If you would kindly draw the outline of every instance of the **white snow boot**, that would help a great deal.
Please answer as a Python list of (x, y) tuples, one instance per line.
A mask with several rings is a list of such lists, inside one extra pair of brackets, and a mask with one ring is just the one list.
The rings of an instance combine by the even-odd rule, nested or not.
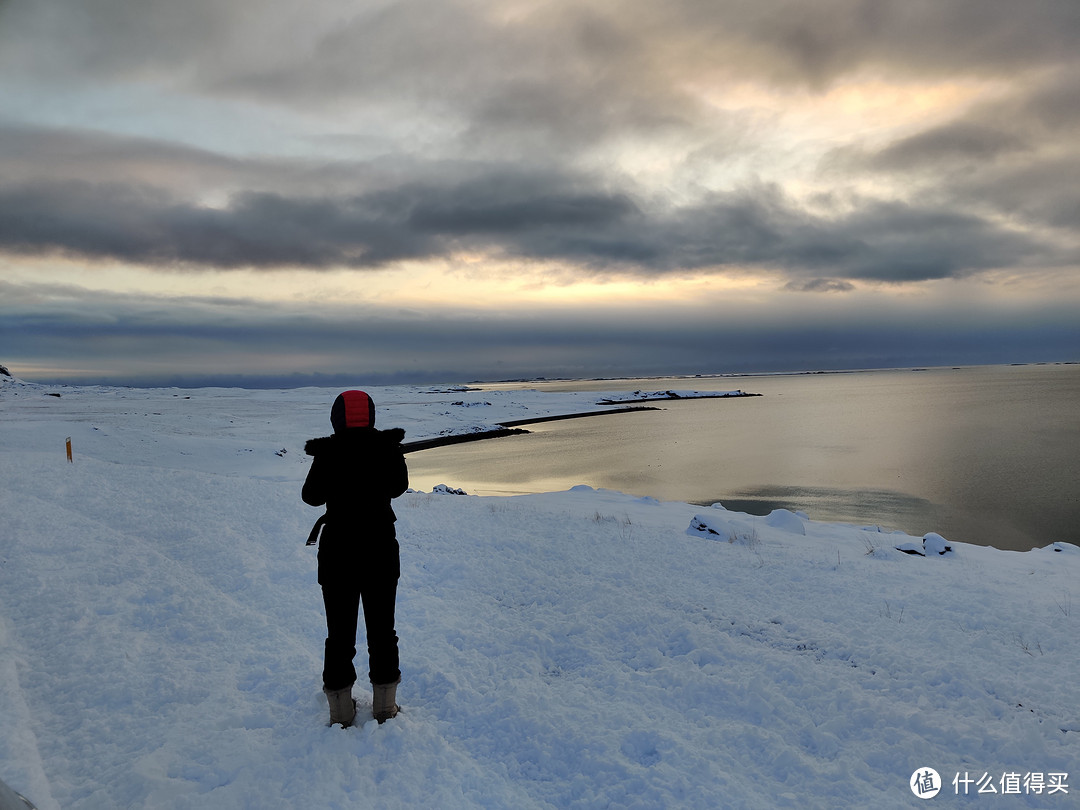
[(344, 728), (349, 727), (355, 718), (356, 710), (355, 701), (352, 697), (352, 685), (342, 689), (336, 690), (324, 690), (329, 704), (330, 720), (331, 725), (339, 724)]
[(373, 684), (373, 710), (374, 718), (381, 724), (397, 715), (400, 709), (396, 702), (396, 689), (400, 679), (390, 684)]

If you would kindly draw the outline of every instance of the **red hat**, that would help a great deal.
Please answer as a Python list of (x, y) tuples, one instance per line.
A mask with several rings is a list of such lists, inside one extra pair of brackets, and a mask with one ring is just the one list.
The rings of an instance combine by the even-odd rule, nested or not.
[(340, 394), (333, 403), (330, 420), (335, 432), (341, 432), (348, 428), (365, 427), (374, 427), (375, 419), (375, 406), (370, 396), (365, 392), (358, 390), (350, 390)]

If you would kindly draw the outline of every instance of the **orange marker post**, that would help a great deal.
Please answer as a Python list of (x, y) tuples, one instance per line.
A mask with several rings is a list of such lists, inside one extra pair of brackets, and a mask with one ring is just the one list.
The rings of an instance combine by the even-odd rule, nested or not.
[(66, 440), (66, 445), (67, 459), (69, 463), (73, 463), (72, 452), (71, 439), (69, 436)]

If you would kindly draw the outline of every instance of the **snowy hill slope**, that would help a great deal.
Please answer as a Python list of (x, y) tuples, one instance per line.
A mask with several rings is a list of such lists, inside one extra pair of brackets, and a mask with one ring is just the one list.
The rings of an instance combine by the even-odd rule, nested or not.
[[(326, 728), (319, 679), (324, 628), (312, 550), (302, 543), (317, 512), (299, 502), (303, 439), (325, 432), (328, 391), (137, 391), (90, 388), (4, 398), (0, 411), (0, 778), (45, 809), (115, 807), (216, 808), (912, 807), (919, 804), (907, 784), (916, 768), (935, 767), (947, 783), (937, 801), (954, 800), (953, 774), (992, 777), (999, 795), (969, 795), (979, 807), (1072, 807), (1080, 786), (1034, 792), (1034, 775), (1068, 774), (1080, 755), (1076, 587), (1080, 549), (1064, 544), (1022, 554), (956, 544), (947, 555), (910, 556), (895, 549), (923, 539), (813, 521), (787, 512), (764, 518), (583, 488), (561, 493), (498, 499), (412, 492), (397, 501), (403, 567), (398, 616), (404, 675), (399, 719), (345, 730)], [(463, 395), (390, 388), (375, 395), (416, 438), (469, 427), (478, 409), (506, 414), (581, 409), (583, 403), (516, 391), (481, 408), (454, 408)], [(1011, 772), (1029, 779), (1017, 795), (1000, 795)], [(62, 442), (73, 435), (75, 463), (67, 464)]]

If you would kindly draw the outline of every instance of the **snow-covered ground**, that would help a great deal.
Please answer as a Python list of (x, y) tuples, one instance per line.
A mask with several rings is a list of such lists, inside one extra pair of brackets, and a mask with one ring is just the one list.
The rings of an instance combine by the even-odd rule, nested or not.
[[(0, 397), (0, 778), (42, 808), (540, 808), (921, 807), (908, 783), (913, 773), (935, 768), (945, 785), (933, 802), (976, 807), (1076, 807), (1080, 791), (1079, 548), (1061, 544), (1021, 554), (814, 520), (787, 512), (758, 517), (589, 489), (509, 498), (410, 492), (396, 502), (403, 556), (397, 625), (402, 647), (401, 716), (385, 724), (329, 729), (319, 682), (324, 629), (314, 550), (303, 545), (317, 511), (300, 502), (304, 439), (329, 433), (328, 410), (336, 391), (158, 390), (38, 387), (4, 378)], [(398, 387), (373, 390), (382, 427), (404, 426), (410, 440), (489, 429), (502, 421), (598, 409), (602, 395)]]

